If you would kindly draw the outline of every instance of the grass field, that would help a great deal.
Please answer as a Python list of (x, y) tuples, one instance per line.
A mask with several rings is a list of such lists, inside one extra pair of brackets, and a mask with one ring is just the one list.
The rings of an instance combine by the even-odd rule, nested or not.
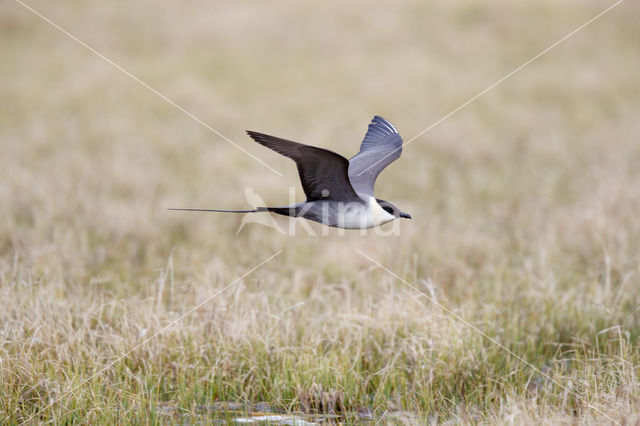
[(392, 235), (342, 233), (313, 224), (314, 237), (296, 225), (296, 236), (251, 223), (235, 235), (243, 216), (168, 212), (167, 207), (249, 208), (243, 191), (249, 186), (271, 206), (289, 202), (289, 186), (304, 200), (293, 163), (252, 142), (243, 132), (252, 129), (332, 149), (348, 157), (356, 152), (371, 117), (378, 113), (393, 122), (406, 141), (609, 6), (613, 1), (465, 1), (344, 3), (193, 1), (27, 2), (35, 9), (205, 122), (282, 175), (278, 175), (14, 1), (0, 2), (0, 353), (0, 423), (205, 423), (263, 412), (297, 414), (309, 421), (321, 414), (336, 421), (570, 424), (640, 423), (640, 78), (640, 3), (628, 0), (406, 146), (402, 158), (381, 175), (376, 194), (412, 214)]

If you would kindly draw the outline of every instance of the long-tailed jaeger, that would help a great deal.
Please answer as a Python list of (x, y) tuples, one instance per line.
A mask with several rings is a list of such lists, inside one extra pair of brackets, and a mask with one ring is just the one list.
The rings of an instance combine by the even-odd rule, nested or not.
[(306, 196), (306, 201), (282, 207), (259, 207), (253, 210), (176, 209), (169, 210), (241, 213), (271, 212), (292, 217), (301, 217), (333, 227), (351, 229), (359, 229), (376, 227), (399, 218), (412, 218), (409, 214), (401, 211), (394, 204), (374, 197), (374, 186), (376, 179), (383, 169), (401, 156), (403, 140), (397, 130), (391, 123), (379, 116), (373, 117), (358, 153), (349, 160), (332, 151), (248, 130), (247, 134), (257, 142), (295, 161), (304, 192)]

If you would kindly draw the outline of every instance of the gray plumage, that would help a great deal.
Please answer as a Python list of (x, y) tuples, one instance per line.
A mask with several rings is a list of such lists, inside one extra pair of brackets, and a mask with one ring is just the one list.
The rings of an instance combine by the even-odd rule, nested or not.
[(348, 173), (351, 184), (356, 192), (373, 196), (375, 182), (378, 176), (384, 168), (401, 156), (403, 140), (393, 125), (383, 118), (379, 116), (375, 116), (369, 125), (368, 130), (361, 145), (359, 153), (352, 157), (349, 161), (349, 169)]

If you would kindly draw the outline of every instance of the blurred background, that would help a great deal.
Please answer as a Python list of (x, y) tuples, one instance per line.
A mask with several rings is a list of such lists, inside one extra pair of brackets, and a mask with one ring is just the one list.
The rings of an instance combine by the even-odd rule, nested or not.
[[(144, 330), (156, 330), (281, 249), (284, 253), (185, 321), (169, 343), (159, 336), (131, 361), (130, 374), (119, 370), (104, 380), (129, 384), (133, 400), (145, 402), (154, 388), (157, 399), (186, 407), (195, 400), (269, 401), (276, 407), (296, 407), (315, 383), (342, 393), (347, 407), (461, 415), (459, 406), (446, 401), (469, 401), (453, 383), (494, 383), (474, 394), (483, 419), (500, 418), (499, 401), (523, 394), (532, 373), (513, 359), (496, 363), (476, 359), (477, 350), (501, 352), (446, 316), (356, 251), (363, 251), (410, 282), (429, 282), (441, 302), (507, 343), (540, 366), (563, 353), (563, 346), (581, 342), (608, 360), (615, 355), (637, 366), (640, 222), (640, 79), (640, 5), (630, 0), (623, 3), (405, 147), (402, 157), (380, 176), (375, 194), (412, 214), (414, 220), (401, 222), (399, 234), (386, 237), (330, 231), (328, 236), (284, 235), (251, 223), (236, 235), (242, 216), (168, 212), (167, 207), (246, 209), (245, 187), (252, 187), (270, 206), (288, 203), (291, 184), (304, 200), (294, 163), (251, 141), (243, 131), (250, 129), (334, 150), (348, 158), (356, 153), (370, 119), (377, 113), (391, 121), (407, 141), (613, 3), (606, 1), (404, 1), (335, 3), (196, 1), (28, 1), (28, 5), (283, 175), (276, 174), (15, 1), (0, 3), (0, 218), (0, 307), (4, 342), (0, 350), (5, 420), (22, 418), (134, 344)], [(254, 345), (292, 347), (262, 378), (245, 379), (272, 364)], [(421, 374), (410, 361), (424, 350), (449, 367), (438, 385), (436, 361)], [(213, 374), (200, 390), (178, 391), (187, 364), (194, 375)], [(608, 343), (596, 333), (615, 324), (624, 332)], [(638, 397), (637, 378), (611, 380), (627, 384), (628, 398)], [(285, 359), (300, 367), (299, 376), (284, 378)], [(354, 370), (340, 362), (374, 352)], [(80, 392), (76, 401), (53, 406), (57, 417), (84, 398)], [(303, 360), (328, 367), (324, 373), (310, 373)], [(480, 374), (469, 379), (467, 362), (478, 362)], [(243, 362), (231, 356), (239, 345), (247, 350)], [(133, 377), (148, 377), (147, 385), (135, 385)], [(123, 399), (104, 390), (108, 401)], [(101, 400), (105, 411), (118, 410)], [(610, 400), (611, 413), (622, 411)], [(467, 337), (474, 344), (458, 346)]]

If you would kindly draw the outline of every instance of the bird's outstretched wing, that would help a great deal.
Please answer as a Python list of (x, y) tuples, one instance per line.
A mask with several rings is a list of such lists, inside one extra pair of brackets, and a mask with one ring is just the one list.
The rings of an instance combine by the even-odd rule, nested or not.
[(308, 201), (321, 200), (331, 200), (347, 202), (360, 200), (350, 183), (348, 172), (349, 168), (349, 161), (337, 153), (324, 149), (307, 145), (252, 131), (246, 133), (257, 142), (295, 161), (303, 188)]
[(357, 193), (374, 196), (374, 187), (376, 179), (382, 170), (395, 160), (399, 158), (402, 152), (402, 139), (395, 127), (390, 122), (379, 116), (374, 116), (368, 127), (368, 130), (361, 145), (359, 153), (349, 160), (349, 164), (348, 173), (351, 184)]

